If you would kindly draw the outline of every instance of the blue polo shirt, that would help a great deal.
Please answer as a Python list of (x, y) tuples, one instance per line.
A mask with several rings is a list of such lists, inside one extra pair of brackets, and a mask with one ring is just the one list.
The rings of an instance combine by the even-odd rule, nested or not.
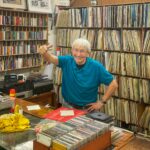
[(87, 58), (85, 65), (82, 68), (78, 68), (74, 59), (72, 56), (59, 56), (58, 58), (59, 62), (58, 67), (61, 67), (62, 71), (62, 95), (67, 102), (77, 105), (82, 106), (84, 106), (90, 103), (98, 101), (97, 100), (97, 94), (99, 85), (102, 84), (109, 85), (113, 79), (113, 77), (104, 67), (101, 63), (97, 61), (90, 58)]

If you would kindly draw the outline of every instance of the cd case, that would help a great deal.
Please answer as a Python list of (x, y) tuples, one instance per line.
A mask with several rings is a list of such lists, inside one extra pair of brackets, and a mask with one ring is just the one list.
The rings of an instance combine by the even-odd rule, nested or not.
[(113, 120), (112, 116), (110, 116), (104, 113), (100, 112), (90, 112), (92, 113), (88, 113), (87, 116), (88, 117), (92, 118), (93, 119), (107, 123), (109, 123), (113, 121)]

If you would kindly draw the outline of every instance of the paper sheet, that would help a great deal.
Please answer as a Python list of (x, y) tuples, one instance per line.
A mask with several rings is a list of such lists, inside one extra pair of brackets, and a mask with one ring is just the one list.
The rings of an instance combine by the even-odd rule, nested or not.
[(60, 110), (60, 116), (74, 116), (74, 111), (72, 110)]
[(30, 105), (32, 106), (27, 106), (27, 109), (30, 110), (37, 110), (41, 109), (39, 105)]

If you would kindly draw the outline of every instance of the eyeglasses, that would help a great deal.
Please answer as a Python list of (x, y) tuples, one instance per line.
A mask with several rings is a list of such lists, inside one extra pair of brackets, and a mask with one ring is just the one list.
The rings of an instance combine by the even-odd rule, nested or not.
[(78, 53), (78, 52), (82, 54), (86, 53), (87, 51), (84, 49), (71, 49), (75, 52)]

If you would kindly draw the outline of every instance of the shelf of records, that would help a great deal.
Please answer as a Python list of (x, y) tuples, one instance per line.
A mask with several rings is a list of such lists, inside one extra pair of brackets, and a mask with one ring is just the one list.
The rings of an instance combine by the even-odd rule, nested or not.
[(33, 68), (40, 67), (42, 64), (41, 60), (41, 56), (38, 54), (32, 54), (34, 55), (29, 55), (23, 56), (19, 55), (17, 56), (1, 57), (0, 58), (0, 72), (12, 71), (20, 69), (24, 69)]
[[(135, 102), (139, 104), (149, 104), (150, 106), (150, 94), (149, 92), (150, 88), (150, 84), (149, 80), (139, 79), (127, 77), (119, 76), (115, 76), (116, 79), (119, 85), (119, 86), (118, 90), (114, 93), (114, 96), (115, 98), (126, 99), (126, 100)], [(101, 86), (99, 92), (100, 93), (105, 93), (105, 92), (107, 88), (106, 86), (102, 85)]]
[(139, 104), (132, 101), (128, 101), (125, 99), (121, 99), (112, 97), (108, 102), (103, 108), (101, 111), (106, 113), (107, 114), (115, 117), (114, 125), (116, 125), (133, 131), (137, 133), (141, 133), (140, 132), (145, 134), (145, 136), (148, 135), (150, 136), (149, 116), (150, 110), (150, 106), (144, 106), (144, 104), (139, 105)]
[(30, 28), (28, 31), (25, 29), (19, 29), (19, 30), (15, 28), (16, 29), (13, 29), (9, 27), (5, 28), (5, 27), (1, 29), (0, 34), (0, 41), (18, 41), (25, 40), (23, 41), (30, 40), (47, 40), (47, 30), (45, 29), (46, 30), (36, 29), (32, 31)]
[[(92, 119), (84, 115), (77, 117), (63, 123), (58, 122), (53, 120), (49, 120), (47, 119), (37, 125), (37, 126), (41, 126), (41, 132), (37, 133), (37, 142), (44, 144), (44, 145), (52, 148), (53, 149), (68, 149), (73, 150), (78, 149), (82, 149), (84, 145), (105, 134), (110, 133), (110, 128), (111, 126), (112, 125), (108, 124), (95, 120)], [(107, 136), (108, 140), (111, 140), (110, 134)], [(45, 130), (44, 128), (45, 124), (47, 124), (47, 128)], [(43, 140), (44, 138), (45, 140), (45, 141)], [(108, 144), (110, 144), (109, 141)], [(43, 124), (43, 128), (42, 126)], [(49, 129), (48, 127), (49, 125)]]
[(17, 55), (30, 55), (37, 54), (37, 49), (41, 46), (39, 45), (45, 44), (45, 41), (38, 41), (34, 40), (36, 41), (10, 41), (0, 42), (0, 57), (4, 56)]
[(31, 13), (23, 11), (18, 11), (10, 10), (0, 9), (0, 26), (8, 26), (25, 27), (38, 27), (36, 28), (43, 27), (47, 27), (48, 25), (48, 16), (47, 14)]
[(57, 36), (56, 42), (57, 46), (63, 46), (70, 47), (72, 42), (76, 39), (80, 37), (88, 39), (91, 44), (92, 49), (103, 50), (127, 52), (142, 53), (150, 53), (150, 30), (137, 30), (133, 29), (127, 30), (117, 30), (111, 29), (107, 30), (91, 29), (71, 29), (65, 28), (67, 29), (62, 29), (58, 28), (56, 31), (56, 38)]
[[(150, 27), (150, 3), (143, 3), (139, 4), (133, 4), (109, 6), (98, 7), (94, 7), (72, 8), (61, 9), (59, 10), (56, 24), (57, 27), (102, 27), (120, 28), (124, 27), (133, 28)], [(63, 20), (61, 19), (64, 18)]]

